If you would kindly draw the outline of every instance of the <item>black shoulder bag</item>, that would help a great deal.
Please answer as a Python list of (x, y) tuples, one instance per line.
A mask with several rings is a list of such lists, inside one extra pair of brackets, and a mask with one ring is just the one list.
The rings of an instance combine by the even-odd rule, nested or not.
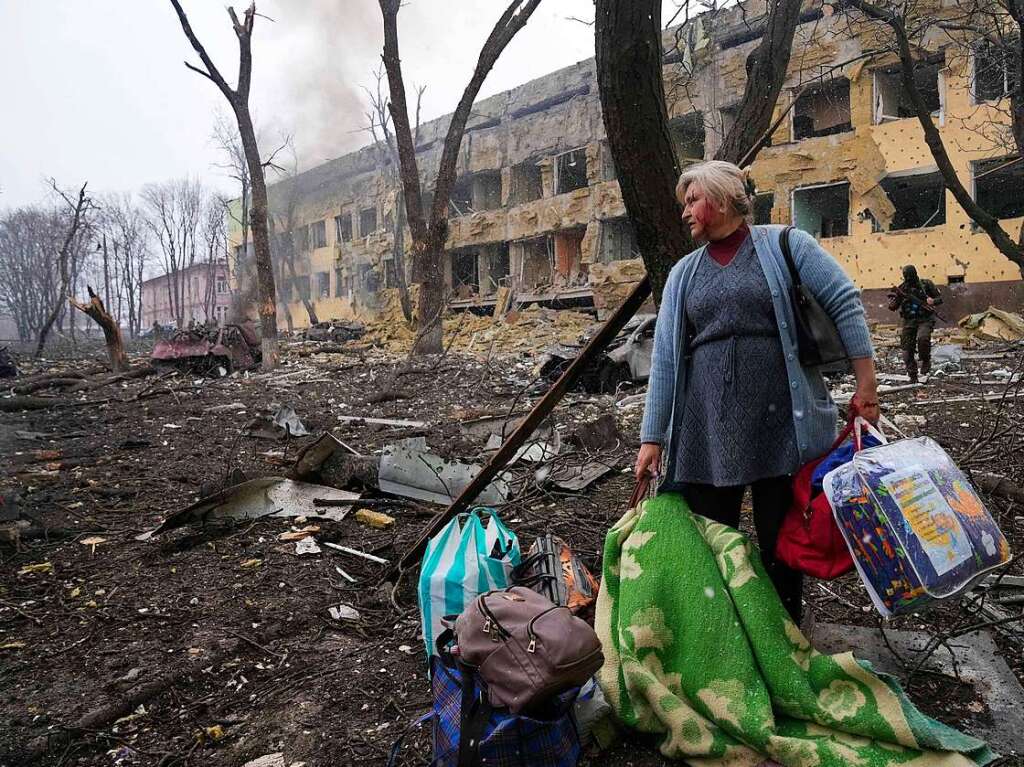
[(780, 235), (781, 250), (786, 262), (791, 278), (790, 294), (796, 328), (797, 341), (799, 358), (802, 365), (808, 367), (828, 367), (842, 368), (848, 360), (848, 354), (833, 320), (803, 283), (792, 256), (790, 246), (790, 233), (793, 227), (786, 227)]

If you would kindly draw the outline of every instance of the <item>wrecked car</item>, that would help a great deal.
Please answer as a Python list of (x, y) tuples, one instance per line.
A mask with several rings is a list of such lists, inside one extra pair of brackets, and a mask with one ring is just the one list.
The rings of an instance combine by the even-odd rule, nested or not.
[[(656, 314), (638, 314), (631, 319), (617, 336), (612, 340), (598, 359), (589, 364), (574, 384), (573, 389), (597, 393), (613, 393), (624, 383), (641, 382), (646, 381), (650, 372)], [(541, 358), (538, 373), (543, 379), (553, 382), (564, 372), (585, 346), (586, 339), (582, 339), (579, 344), (548, 347)]]
[(328, 321), (320, 322), (306, 329), (304, 333), (305, 340), (317, 342), (333, 341), (338, 343), (359, 339), (365, 334), (366, 328), (364, 324), (358, 321), (337, 319)]
[(197, 374), (207, 374), (215, 372), (222, 367), (227, 372), (250, 369), (258, 365), (261, 360), (260, 342), (253, 328), (247, 325), (229, 324), (222, 327), (201, 326), (173, 332), (168, 337), (158, 340), (150, 357), (155, 364), (184, 369)]

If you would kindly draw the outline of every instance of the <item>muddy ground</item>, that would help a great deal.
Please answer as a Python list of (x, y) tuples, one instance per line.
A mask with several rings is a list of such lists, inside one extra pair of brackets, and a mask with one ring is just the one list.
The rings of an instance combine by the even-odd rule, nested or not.
[[(166, 373), (62, 395), (68, 406), (0, 415), (0, 455), (6, 456), (0, 491), (17, 489), (32, 532), (17, 545), (0, 543), (0, 765), (239, 765), (273, 751), (307, 765), (383, 765), (394, 738), (430, 704), (414, 590), (415, 572), (406, 573), (395, 591), (377, 584), (384, 566), (325, 548), (319, 555), (301, 556), (279, 535), (304, 524), (318, 524), (317, 541), (336, 542), (395, 562), (440, 507), (424, 503), (374, 506), (398, 520), (390, 530), (376, 530), (349, 517), (342, 522), (266, 519), (222, 530), (187, 527), (144, 542), (135, 539), (169, 514), (236, 477), (281, 476), (309, 437), (273, 442), (242, 437), (239, 430), (260, 408), (291, 404), (313, 435), (329, 430), (364, 456), (399, 438), (423, 434), (432, 449), (448, 458), (480, 461), (482, 443), (464, 434), (458, 423), (480, 416), (526, 412), (544, 390), (532, 378), (536, 359), (526, 356), (489, 360), (452, 355), (414, 365), (372, 349), (354, 353), (311, 354), (315, 346), (297, 344), (287, 348), (282, 369), (271, 375), (243, 374), (214, 379)], [(1004, 373), (1024, 368), (1020, 347), (991, 343), (967, 349), (972, 357), (921, 388), (882, 395), (886, 411), (907, 433), (932, 435), (968, 468), (1001, 475), (1024, 486), (1024, 409)], [(604, 532), (626, 508), (641, 409), (616, 402), (643, 389), (626, 387), (617, 394), (572, 393), (553, 416), (564, 437), (605, 412), (614, 415), (623, 438), (594, 451), (567, 445), (558, 460), (570, 464), (597, 457), (616, 470), (576, 495), (538, 487), (531, 466), (516, 466), (516, 497), (501, 513), (527, 546), (535, 534), (549, 529), (567, 539), (597, 573)], [(910, 682), (910, 695), (926, 712), (965, 730), (989, 715), (971, 687), (939, 674), (917, 674)], [(855, 574), (828, 584), (809, 583), (805, 596), (818, 621), (876, 626), (879, 622)], [(893, 620), (891, 628), (939, 632), (987, 619), (951, 602), (920, 615)], [(653, 744), (634, 738), (589, 761), (590, 765), (661, 765)], [(1003, 496), (984, 495), (1016, 553), (1024, 550), (1024, 508)], [(993, 632), (1008, 664), (1021, 679), (1024, 662), (1012, 622)], [(83, 370), (101, 357), (22, 364), (24, 374)], [(424, 429), (339, 422), (342, 414), (423, 421)], [(426, 737), (411, 737), (400, 764), (427, 763)], [(900, 373), (889, 335), (881, 338), (882, 373)], [(345, 602), (359, 610), (359, 621), (334, 621), (327, 609)], [(989, 402), (976, 398), (989, 392), (1008, 396)], [(352, 585), (338, 573), (338, 566), (357, 580)], [(246, 410), (219, 407), (241, 402)]]

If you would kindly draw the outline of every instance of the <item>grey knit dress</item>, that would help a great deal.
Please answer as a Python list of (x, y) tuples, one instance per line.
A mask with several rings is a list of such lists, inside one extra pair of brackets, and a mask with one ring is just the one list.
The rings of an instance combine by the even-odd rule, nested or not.
[(704, 483), (722, 487), (748, 484), (756, 480), (793, 474), (799, 463), (788, 377), (770, 290), (749, 235), (728, 264), (722, 267), (705, 250), (685, 295), (685, 313), (691, 340), (691, 358), (684, 406), (674, 452), (674, 482)]

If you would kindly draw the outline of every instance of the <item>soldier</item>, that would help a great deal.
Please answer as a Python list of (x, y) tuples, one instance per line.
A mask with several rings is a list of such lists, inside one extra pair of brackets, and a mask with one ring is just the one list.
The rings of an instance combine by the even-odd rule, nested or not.
[(901, 322), (900, 344), (903, 352), (903, 357), (911, 382), (918, 382), (918, 367), (915, 358), (915, 348), (920, 361), (920, 373), (926, 377), (930, 372), (931, 336), (935, 326), (936, 316), (934, 307), (942, 303), (941, 295), (933, 282), (919, 277), (916, 268), (912, 265), (905, 265), (902, 270), (904, 281), (889, 294), (889, 310), (900, 312)]

